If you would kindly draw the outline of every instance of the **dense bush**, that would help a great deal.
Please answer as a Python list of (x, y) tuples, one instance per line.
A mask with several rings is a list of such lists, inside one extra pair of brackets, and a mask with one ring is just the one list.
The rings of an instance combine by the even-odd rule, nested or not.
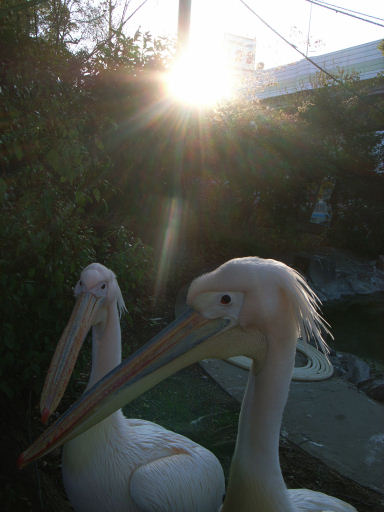
[(336, 186), (331, 200), (333, 215), (327, 235), (330, 243), (337, 247), (350, 249), (357, 253), (368, 256), (376, 256), (384, 251), (384, 224), (378, 221), (383, 214), (384, 194), (384, 174), (378, 170), (384, 158), (382, 138), (384, 103), (382, 96), (371, 92), (381, 88), (383, 83), (383, 75), (366, 82), (360, 82), (356, 76), (345, 76), (341, 73), (343, 84), (336, 87), (330, 84), (330, 80), (320, 76), (321, 87), (301, 98), (301, 104), (296, 105), (299, 120), (303, 122), (311, 136), (320, 141), (321, 164), (326, 175), (332, 178)]
[[(325, 80), (319, 90), (296, 95), (283, 109), (251, 101), (227, 103), (214, 111), (195, 111), (173, 103), (164, 94), (160, 73), (172, 48), (139, 32), (132, 38), (110, 27), (108, 39), (98, 41), (93, 51), (69, 51), (70, 12), (59, 28), (49, 18), (50, 1), (23, 5), (7, 0), (0, 26), (3, 44), (0, 50), (1, 111), (0, 166), (1, 238), (0, 281), (3, 292), (0, 358), (1, 388), (8, 396), (29, 389), (38, 392), (60, 330), (72, 304), (70, 290), (83, 266), (97, 259), (117, 272), (130, 312), (145, 318), (146, 312), (139, 295), (148, 297), (150, 288), (159, 298), (168, 281), (186, 282), (191, 273), (234, 256), (250, 254), (278, 257), (289, 252), (311, 248), (317, 243), (329, 243), (371, 255), (383, 251), (382, 195), (384, 175), (373, 172), (377, 162), (374, 152), (383, 104), (367, 105), (367, 93), (355, 77), (341, 77), (346, 85), (333, 86)], [(331, 177), (335, 182), (332, 224), (314, 239), (310, 232), (309, 220), (322, 179)]]
[(153, 254), (132, 231), (129, 221), (115, 211), (114, 202), (119, 193), (109, 179), (112, 161), (104, 146), (104, 135), (113, 129), (113, 120), (109, 115), (100, 116), (88, 83), (80, 86), (81, 74), (77, 59), (64, 48), (54, 50), (46, 41), (26, 39), (13, 49), (11, 44), (1, 53), (2, 61), (1, 90), (2, 127), (0, 153), (0, 203), (1, 207), (0, 228), (1, 238), (0, 281), (3, 298), (1, 302), (0, 390), (10, 397), (28, 397), (31, 391), (34, 402), (41, 389), (43, 379), (58, 338), (73, 304), (71, 289), (83, 267), (93, 261), (99, 261), (112, 268), (118, 276), (131, 316), (143, 314), (138, 307), (136, 297), (146, 295)]

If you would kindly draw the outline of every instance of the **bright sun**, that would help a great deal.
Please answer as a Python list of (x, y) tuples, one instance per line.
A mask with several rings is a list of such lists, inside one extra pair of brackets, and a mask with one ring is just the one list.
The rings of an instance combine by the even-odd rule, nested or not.
[(187, 104), (200, 107), (212, 106), (222, 100), (229, 98), (232, 93), (232, 78), (230, 70), (223, 59), (214, 58), (197, 49), (193, 51), (191, 49), (178, 59), (166, 77), (166, 86), (169, 93), (174, 99)]

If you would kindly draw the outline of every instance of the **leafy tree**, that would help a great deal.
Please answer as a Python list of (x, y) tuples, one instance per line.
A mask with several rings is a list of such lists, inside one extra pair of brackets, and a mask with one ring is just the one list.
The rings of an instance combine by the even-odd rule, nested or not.
[(1, 316), (6, 320), (1, 324), (0, 371), (2, 376), (0, 390), (7, 395), (24, 400), (31, 392), (34, 402), (40, 392), (43, 378), (66, 316), (72, 306), (71, 289), (81, 268), (97, 259), (112, 267), (119, 277), (130, 313), (139, 316), (144, 314), (140, 307), (140, 291), (145, 298), (152, 256), (151, 252), (132, 231), (127, 218), (115, 212), (114, 202), (119, 193), (109, 178), (113, 162), (104, 142), (107, 133), (113, 132), (113, 119), (106, 111), (101, 118), (97, 95), (93, 96), (94, 77), (85, 77), (78, 58), (63, 46), (59, 49), (49, 38), (30, 36), (28, 27), (22, 36), (5, 25), (1, 27), (8, 37), (0, 53), (1, 73), (0, 107), (2, 112), (2, 129), (0, 137), (0, 205), (1, 209), (0, 234), (2, 240), (0, 258), (0, 284), (8, 299), (1, 304)]
[[(147, 315), (142, 306), (151, 278), (153, 248), (158, 269), (168, 225), (174, 223), (174, 254), (168, 254), (168, 263), (182, 261), (200, 268), (233, 256), (252, 254), (278, 257), (287, 252), (313, 247), (314, 239), (308, 234), (309, 220), (321, 181), (328, 176), (336, 180), (333, 224), (315, 243), (331, 243), (372, 255), (382, 251), (383, 227), (376, 219), (382, 216), (382, 175), (373, 172), (378, 161), (373, 150), (378, 140), (375, 131), (380, 124), (380, 104), (367, 106), (363, 84), (354, 77), (343, 77), (346, 86), (335, 86), (322, 77), (322, 88), (296, 96), (283, 110), (264, 103), (239, 101), (222, 105), (214, 111), (199, 112), (176, 105), (164, 96), (161, 74), (174, 47), (139, 31), (131, 38), (123, 30), (128, 13), (127, 3), (117, 18), (117, 3), (109, 1), (104, 4), (107, 20), (99, 19), (91, 8), (87, 19), (81, 17), (87, 3), (73, 0), (29, 2), (20, 9), (14, 0), (6, 0), (0, 31), (4, 43), (0, 50), (0, 104), (2, 115), (0, 158), (0, 234), (3, 242), (0, 257), (1, 283), (10, 298), (2, 304), (4, 342), (0, 359), (5, 394), (32, 388), (37, 393), (62, 325), (57, 322), (72, 305), (69, 291), (82, 266), (96, 259), (110, 265), (118, 275), (131, 310), (141, 317)], [(189, 271), (184, 266), (172, 276), (184, 282)], [(80, 40), (88, 36), (89, 29), (91, 45), (80, 50)], [(21, 383), (15, 381), (16, 373), (26, 375)], [(32, 339), (26, 349), (25, 339)]]

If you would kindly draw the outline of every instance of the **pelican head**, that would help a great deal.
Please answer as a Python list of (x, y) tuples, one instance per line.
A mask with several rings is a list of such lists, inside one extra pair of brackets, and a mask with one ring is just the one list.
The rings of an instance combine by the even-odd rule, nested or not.
[(83, 270), (79, 280), (76, 284), (74, 290), (76, 302), (70, 318), (59, 341), (47, 374), (40, 401), (40, 407), (42, 422), (46, 423), (57, 407), (64, 393), (72, 373), (80, 350), (84, 340), (92, 327), (105, 322), (107, 315), (107, 309), (111, 306), (116, 306), (121, 313), (125, 310), (124, 301), (114, 273), (104, 266), (98, 263), (92, 263)]
[[(34, 444), (20, 456), (18, 466), (22, 467), (80, 434), (170, 375), (195, 362), (208, 358), (227, 358), (238, 355), (244, 355), (253, 359), (255, 372), (262, 368), (268, 351), (282, 349), (289, 343), (294, 347), (299, 331), (304, 337), (311, 332), (320, 343), (324, 344), (321, 334), (322, 320), (318, 313), (316, 297), (299, 274), (280, 262), (253, 257), (231, 260), (209, 273), (196, 278), (190, 286), (187, 297), (188, 310), (129, 358), (124, 361), (86, 392), (76, 403), (36, 440)], [(86, 331), (96, 318), (102, 316), (98, 299), (107, 293), (102, 283), (109, 281), (98, 281), (94, 277), (96, 270), (86, 270), (87, 280), (82, 277), (78, 290), (93, 297), (88, 299), (93, 305), (89, 309)], [(65, 350), (61, 350), (54, 367), (57, 381), (62, 379), (62, 373), (55, 371)], [(44, 399), (43, 412), (47, 406), (49, 413), (54, 408)], [(57, 400), (50, 399), (54, 405)]]

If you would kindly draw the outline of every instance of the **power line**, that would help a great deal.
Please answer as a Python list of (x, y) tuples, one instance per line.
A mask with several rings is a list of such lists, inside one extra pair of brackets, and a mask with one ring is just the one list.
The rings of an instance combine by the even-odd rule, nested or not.
[(124, 24), (132, 18), (145, 4), (149, 0), (143, 0), (139, 6), (132, 12), (124, 22)]
[(374, 16), (364, 13), (343, 7), (337, 6), (328, 2), (326, 2), (322, 0), (315, 0), (323, 4), (333, 7), (339, 8), (345, 11), (360, 15), (366, 17), (379, 20), (382, 21), (384, 21), (384, 19), (379, 17)]
[(295, 46), (294, 44), (289, 41), (270, 25), (253, 10), (244, 0), (239, 1), (251, 12), (266, 26), (287, 44), (293, 48), (297, 52), (314, 66), (318, 69), (337, 83), (341, 85), (343, 84), (343, 81), (339, 79), (323, 68)]
[[(312, 0), (305, 0), (308, 1), (312, 6), (312, 4), (318, 6), (334, 11), (334, 12), (344, 14), (353, 18), (382, 27), (384, 27), (384, 25), (380, 23), (360, 17), (356, 15), (349, 12), (347, 12), (341, 8), (336, 6), (332, 7), (330, 5), (332, 4), (326, 5), (324, 4), (326, 3), (320, 3), (316, 1)], [(358, 14), (362, 14), (364, 17), (365, 15), (361, 13)]]
[[(107, 38), (96, 44), (94, 48), (89, 54), (85, 56), (82, 63), (84, 64), (92, 58), (94, 54), (98, 52), (103, 46), (111, 42), (111, 41), (115, 35), (115, 31), (113, 31)], [(120, 31), (128, 21), (146, 4), (148, 0), (143, 0), (139, 6), (123, 21), (123, 19), (121, 19), (120, 27)]]
[(327, 76), (331, 78), (335, 82), (352, 92), (361, 100), (371, 107), (373, 107), (380, 112), (384, 114), (384, 110), (377, 106), (374, 106), (367, 102), (366, 98), (356, 91), (342, 80), (338, 78), (323, 68), (297, 48), (294, 44), (289, 41), (276, 30), (268, 23), (255, 12), (244, 0), (239, 1), (253, 14), (266, 26), (288, 45), (301, 55), (309, 62)]

